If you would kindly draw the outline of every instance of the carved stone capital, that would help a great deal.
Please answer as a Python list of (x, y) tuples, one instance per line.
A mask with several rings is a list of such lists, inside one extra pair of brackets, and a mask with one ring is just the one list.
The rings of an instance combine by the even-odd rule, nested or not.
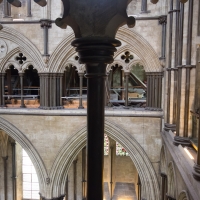
[(42, 19), (40, 20), (41, 26), (40, 24), (41, 28), (46, 28), (44, 27), (48, 28), (51, 28), (52, 26), (52, 21), (48, 19)]
[(167, 24), (167, 16), (165, 15), (161, 16), (159, 18), (159, 24), (163, 25), (161, 24)]
[(127, 6), (130, 1), (128, 0), (100, 0), (102, 1), (96, 0), (62, 0), (64, 8), (63, 18), (59, 18), (55, 20), (56, 25), (62, 28), (67, 28), (69, 25), (73, 30), (76, 38), (85, 37), (107, 37), (114, 38), (117, 31), (120, 26), (126, 24), (130, 27), (134, 27), (135, 23), (135, 17), (128, 17), (126, 10)]

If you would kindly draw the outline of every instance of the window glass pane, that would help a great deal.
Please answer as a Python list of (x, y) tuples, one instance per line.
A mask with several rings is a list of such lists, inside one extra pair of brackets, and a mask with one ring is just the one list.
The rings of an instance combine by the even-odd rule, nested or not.
[(22, 169), (23, 173), (31, 173), (32, 171), (32, 170), (31, 166), (29, 166), (23, 165), (23, 171)]
[(27, 165), (31, 166), (32, 164), (32, 163), (29, 157), (23, 157), (23, 165)]
[(27, 199), (30, 200), (35, 199), (33, 200), (40, 199), (39, 194), (39, 187), (38, 178), (34, 167), (31, 160), (30, 159), (25, 151), (23, 149), (23, 163), (22, 167), (23, 177), (23, 199)]
[(32, 183), (32, 191), (39, 191), (39, 184), (37, 183)]
[(31, 174), (23, 174), (23, 182), (31, 182)]
[(39, 199), (39, 191), (32, 191), (32, 199)]
[(25, 182), (23, 182), (23, 190), (25, 191), (27, 191), (31, 190), (31, 183)]
[(38, 179), (37, 174), (32, 174), (32, 182), (34, 183), (38, 183)]
[(122, 145), (117, 142), (116, 143), (116, 155), (119, 156), (128, 156), (128, 152), (126, 152), (126, 151), (122, 146)]
[(31, 199), (31, 191), (23, 191), (23, 198), (26, 198)]

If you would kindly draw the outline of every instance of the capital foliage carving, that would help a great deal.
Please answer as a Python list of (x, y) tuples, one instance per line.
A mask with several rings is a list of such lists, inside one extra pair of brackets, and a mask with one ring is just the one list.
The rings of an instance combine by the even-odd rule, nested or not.
[(105, 37), (114, 38), (117, 31), (120, 26), (126, 24), (130, 27), (134, 27), (135, 23), (135, 17), (128, 17), (126, 11), (127, 6), (131, 0), (100, 0), (102, 1), (96, 0), (62, 0), (64, 8), (63, 17), (55, 20), (56, 25), (62, 28), (67, 28), (69, 25), (73, 30), (76, 38), (96, 36), (97, 37)]

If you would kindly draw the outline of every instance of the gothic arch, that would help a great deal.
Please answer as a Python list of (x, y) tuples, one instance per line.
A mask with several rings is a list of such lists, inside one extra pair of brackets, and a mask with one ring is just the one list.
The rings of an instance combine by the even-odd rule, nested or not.
[[(130, 156), (136, 167), (141, 179), (142, 186), (142, 197), (149, 200), (159, 200), (159, 186), (156, 174), (150, 161), (147, 155), (143, 149), (140, 145), (131, 135), (116, 124), (110, 121), (106, 120), (105, 123), (105, 132), (108, 136), (121, 143), (127, 150)], [(86, 144), (86, 126), (85, 126), (73, 135), (64, 145), (59, 152), (50, 172), (50, 176), (51, 180), (49, 188), (49, 193), (45, 195), (49, 198), (57, 197), (63, 195), (65, 190), (65, 185), (68, 171), (73, 161), (78, 154), (81, 150)]]
[(9, 27), (4, 26), (2, 30), (0, 32), (0, 38), (2, 38), (10, 41), (18, 45), (19, 47), (15, 49), (17, 49), (23, 52), (31, 59), (37, 68), (38, 72), (46, 71), (45, 68), (45, 64), (43, 60), (42, 56), (38, 49), (36, 48), (34, 44), (32, 44), (28, 38), (27, 38), (22, 34), (16, 31), (16, 30)]
[[(130, 30), (124, 27), (123, 27), (119, 29), (117, 33), (116, 38), (127, 43), (127, 45), (117, 49), (119, 50), (114, 54), (114, 59), (123, 52), (128, 49), (132, 51), (134, 53), (141, 59), (144, 64), (145, 70), (147, 72), (158, 72), (162, 71), (162, 67), (159, 60), (158, 56), (150, 44), (138, 33), (133, 30)], [(63, 62), (64, 64), (74, 53), (75, 55), (75, 48), (71, 46), (71, 42), (75, 39), (73, 33), (71, 33), (59, 44), (52, 54), (49, 59), (50, 72), (57, 72), (60, 70), (60, 66), (63, 66)]]
[(184, 190), (179, 194), (178, 200), (189, 200), (187, 192)]
[(176, 198), (176, 187), (177, 189), (176, 184), (176, 179), (174, 167), (173, 162), (170, 162), (168, 166), (168, 170), (167, 174), (168, 180), (168, 189), (167, 194), (174, 198)]
[(75, 38), (73, 33), (72, 33), (69, 35), (63, 40), (61, 42), (53, 52), (50, 57), (49, 60), (49, 67), (50, 65), (49, 71), (52, 72), (57, 72), (62, 71), (63, 63), (66, 63), (70, 57), (76, 53), (75, 50), (75, 48), (71, 46), (71, 43)]
[(161, 149), (160, 158), (160, 172), (163, 173), (167, 174), (167, 159), (166, 155), (165, 146), (163, 145)]
[(37, 173), (40, 187), (41, 192), (46, 191), (46, 189), (45, 184), (46, 186), (46, 180), (48, 177), (47, 171), (43, 162), (40, 156), (37, 151), (32, 144), (28, 139), (22, 132), (9, 122), (1, 117), (0, 118), (0, 129), (2, 129), (4, 131), (11, 137), (20, 144), (25, 151), (26, 151), (33, 162), (34, 165)]
[(148, 72), (160, 72), (162, 71), (162, 67), (160, 63), (159, 58), (157, 54), (153, 48), (148, 42), (148, 41), (143, 38), (140, 34), (134, 31), (124, 27), (121, 27), (118, 31), (116, 35), (116, 39), (118, 39), (121, 41), (123, 41), (129, 45), (126, 46), (121, 48), (116, 52), (115, 57), (116, 57), (121, 53), (129, 46), (131, 51), (134, 53), (144, 62), (145, 66), (145, 71)]

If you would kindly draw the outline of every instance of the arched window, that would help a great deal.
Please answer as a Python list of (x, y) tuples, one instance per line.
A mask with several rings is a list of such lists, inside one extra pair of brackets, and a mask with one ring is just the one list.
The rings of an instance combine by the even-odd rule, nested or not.
[(38, 179), (34, 166), (25, 150), (23, 148), (23, 152), (22, 154), (23, 158), (22, 165), (23, 183), (23, 200), (30, 200), (34, 199), (35, 200), (40, 199), (39, 192), (39, 186)]

